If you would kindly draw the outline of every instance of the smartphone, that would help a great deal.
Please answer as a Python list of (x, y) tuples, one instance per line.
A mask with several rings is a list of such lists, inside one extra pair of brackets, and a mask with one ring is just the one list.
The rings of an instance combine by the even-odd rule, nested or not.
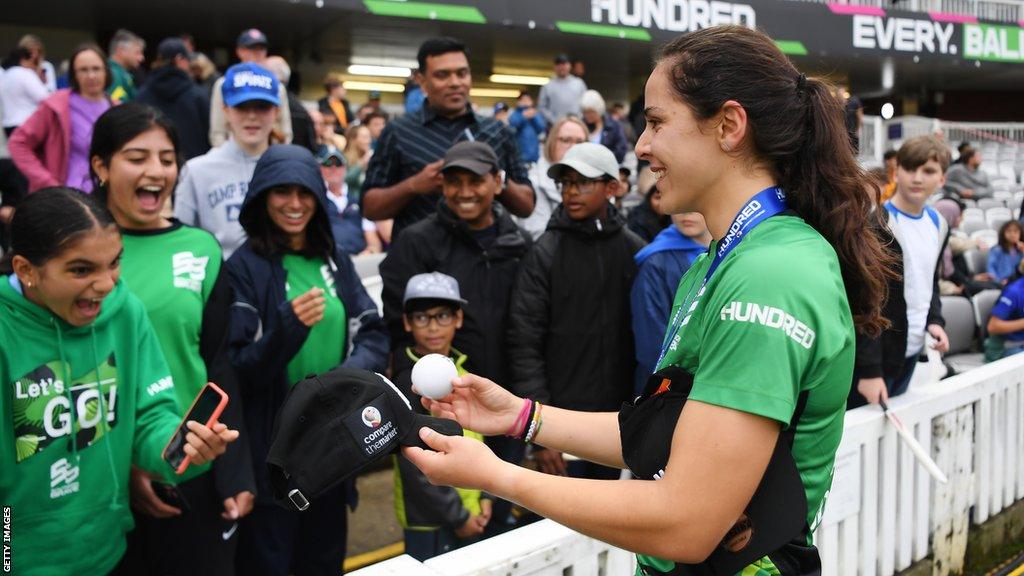
[(163, 482), (153, 481), (152, 485), (154, 492), (161, 501), (167, 504), (185, 512), (191, 511), (191, 507), (188, 501), (182, 492), (174, 486)]
[(163, 459), (175, 470), (176, 474), (182, 474), (191, 462), (191, 457), (184, 452), (185, 439), (189, 431), (185, 424), (189, 421), (195, 421), (203, 424), (208, 427), (212, 427), (224, 410), (228, 402), (228, 396), (217, 386), (209, 381), (201, 390), (189, 410), (184, 417), (163, 452)]

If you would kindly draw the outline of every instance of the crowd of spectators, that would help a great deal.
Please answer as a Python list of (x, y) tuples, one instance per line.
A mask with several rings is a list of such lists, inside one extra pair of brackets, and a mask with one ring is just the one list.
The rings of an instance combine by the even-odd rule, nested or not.
[[(90, 43), (68, 54), (66, 79), (57, 78), (40, 39), (27, 35), (4, 62), (0, 101), (10, 159), (0, 159), (0, 227), (6, 228), (23, 202), (72, 188), (103, 207), (124, 239), (124, 285), (139, 297), (155, 327), (182, 414), (198, 384), (216, 379), (232, 392), (231, 425), (243, 435), (222, 460), (171, 487), (154, 469), (119, 478), (113, 500), (129, 498), (137, 527), (104, 570), (125, 573), (336, 574), (346, 552), (346, 509), (358, 501), (353, 481), (319, 496), (313, 513), (299, 514), (274, 507), (264, 465), (275, 415), (290, 387), (307, 375), (345, 366), (390, 373), (408, 395), (410, 365), (427, 352), (449, 355), (461, 371), (480, 374), (521, 395), (571, 410), (612, 411), (639, 392), (653, 369), (679, 280), (713, 241), (700, 213), (664, 215), (656, 185), (635, 166), (629, 152), (643, 128), (642, 97), (631, 106), (607, 102), (583, 80), (583, 64), (559, 53), (549, 83), (484, 112), (469, 100), (473, 77), (467, 46), (452, 37), (423, 42), (400, 116), (387, 113), (377, 92), (355, 110), (340, 75), (327, 75), (321, 99), (309, 106), (288, 89), (292, 71), (261, 30), (247, 29), (236, 38), (235, 62), (221, 76), (188, 36), (163, 38), (145, 75), (144, 40), (126, 29), (115, 32), (106, 52)], [(955, 233), (964, 200), (992, 196), (979, 153), (967, 147), (952, 166), (943, 143), (915, 138), (886, 157), (887, 170), (879, 184), (881, 230), (902, 259), (904, 275), (891, 283), (886, 313), (894, 327), (873, 339), (860, 338), (850, 406), (882, 400), (905, 391), (928, 334), (945, 349), (939, 290), (969, 294), (988, 287), (1006, 288), (991, 331), (1011, 342), (1024, 341), (1024, 286), (1019, 279), (1024, 231), (1016, 220), (1002, 225), (985, 274), (970, 275), (960, 264), (968, 241)], [(509, 504), (481, 494), (430, 485), (399, 456), (396, 505), (408, 552), (421, 560), (508, 529), (518, 521)], [(499, 436), (486, 440), (503, 459), (532, 462), (542, 472), (588, 478), (617, 478), (621, 472)], [(381, 253), (382, 310), (377, 309), (355, 271), (351, 257)], [(96, 566), (66, 558), (68, 573)], [(949, 197), (932, 206), (925, 201), (945, 190)], [(7, 480), (22, 472), (5, 466)]]

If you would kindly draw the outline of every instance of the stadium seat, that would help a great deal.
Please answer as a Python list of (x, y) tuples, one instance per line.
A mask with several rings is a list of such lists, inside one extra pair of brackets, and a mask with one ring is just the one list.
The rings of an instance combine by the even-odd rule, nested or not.
[(988, 222), (990, 229), (997, 230), (1006, 222), (1014, 218), (1010, 209), (1003, 207), (1001, 208), (989, 208), (986, 212), (986, 221)]
[(988, 254), (987, 250), (972, 249), (964, 252), (964, 259), (969, 270), (972, 275), (987, 271)]
[(996, 190), (993, 194), (993, 199), (997, 200), (1007, 207), (1012, 208), (1012, 203), (1013, 193), (1008, 190)]
[(945, 321), (945, 330), (949, 339), (949, 350), (943, 361), (957, 373), (961, 373), (984, 364), (984, 358), (982, 353), (974, 352), (974, 340), (976, 332), (976, 325), (974, 315), (974, 308), (970, 300), (961, 296), (941, 296), (942, 315)]
[(970, 238), (975, 241), (980, 240), (983, 242), (986, 247), (990, 248), (998, 243), (998, 232), (990, 229), (976, 231), (970, 234)]
[(977, 204), (978, 208), (984, 211), (994, 208), (1006, 208), (1005, 204), (1002, 199), (997, 199), (994, 197), (992, 198), (985, 198), (979, 199)]
[(984, 210), (976, 207), (970, 207), (964, 209), (962, 213), (963, 220), (967, 220), (971, 219), (975, 220), (984, 221)]
[(379, 275), (379, 266), (387, 254), (382, 253), (380, 254), (371, 254), (352, 257), (354, 267), (359, 277), (364, 280)]
[(971, 199), (964, 199), (961, 201), (965, 207), (972, 208), (977, 207), (977, 203), (975, 200)]
[(1001, 162), (998, 167), (1000, 175), (1007, 179), (1011, 182), (1016, 183), (1017, 181), (1017, 175), (1015, 171), (1013, 163)]
[(972, 219), (966, 219), (960, 223), (960, 228), (964, 233), (969, 235), (976, 231), (980, 230), (991, 229), (986, 220)]
[(989, 290), (984, 290), (972, 297), (972, 301), (974, 308), (975, 321), (978, 327), (980, 337), (983, 342), (987, 334), (987, 325), (990, 314), (1001, 293), (1000, 290), (991, 289)]

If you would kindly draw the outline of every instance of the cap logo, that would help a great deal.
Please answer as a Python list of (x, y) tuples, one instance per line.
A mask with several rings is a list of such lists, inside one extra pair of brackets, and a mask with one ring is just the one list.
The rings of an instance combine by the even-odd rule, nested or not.
[(243, 71), (234, 75), (233, 82), (233, 87), (237, 89), (239, 88), (250, 87), (260, 88), (268, 90), (272, 90), (273, 86), (272, 78), (266, 75), (254, 73), (250, 71)]
[(376, 408), (372, 406), (367, 406), (362, 412), (361, 417), (364, 424), (370, 428), (375, 428), (379, 427), (382, 421), (382, 417), (380, 411)]

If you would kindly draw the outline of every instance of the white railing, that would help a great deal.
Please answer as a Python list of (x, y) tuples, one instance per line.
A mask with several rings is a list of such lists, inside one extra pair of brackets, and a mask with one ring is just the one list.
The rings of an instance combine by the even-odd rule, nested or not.
[[(847, 412), (843, 440), (837, 454), (835, 476), (822, 523), (814, 536), (821, 553), (824, 576), (890, 576), (931, 554), (940, 574), (962, 570), (969, 526), (981, 523), (1024, 496), (1024, 355), (1017, 355), (939, 382), (913, 385), (908, 393), (891, 401), (893, 411), (931, 454), (950, 482), (939, 486), (919, 465), (877, 408), (867, 407)], [(359, 576), (434, 576), (505, 575), (514, 576), (576, 574), (623, 576), (634, 574), (630, 554), (546, 520), (421, 563), (405, 555), (353, 573)]]
[(887, 9), (895, 9), (916, 12), (937, 12), (970, 15), (983, 20), (1016, 23), (1024, 19), (1024, 2), (1017, 0), (910, 0), (901, 2), (894, 6), (891, 0), (800, 0), (800, 1), (829, 4), (834, 3), (864, 6), (875, 6)]

